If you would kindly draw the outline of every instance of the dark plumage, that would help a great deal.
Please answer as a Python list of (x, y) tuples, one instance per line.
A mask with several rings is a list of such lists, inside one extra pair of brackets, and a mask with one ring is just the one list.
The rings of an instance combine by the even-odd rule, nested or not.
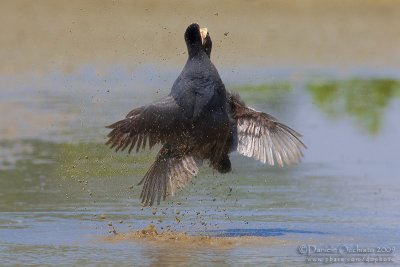
[(170, 94), (163, 99), (150, 105), (137, 108), (128, 113), (126, 118), (109, 126), (112, 130), (108, 135), (109, 139), (106, 144), (117, 151), (127, 149), (130, 153), (136, 146), (136, 151), (146, 147), (147, 141), (151, 149), (157, 142), (163, 145), (154, 162), (139, 184), (143, 184), (141, 196), (143, 205), (152, 205), (156, 200), (159, 205), (161, 198), (165, 200), (168, 190), (172, 195), (178, 188), (183, 188), (198, 171), (203, 161), (208, 161), (211, 167), (222, 173), (230, 172), (231, 164), (228, 153), (235, 150), (242, 154), (273, 165), (275, 161), (281, 166), (299, 162), (302, 155), (301, 148), (306, 146), (299, 139), (301, 135), (266, 113), (259, 112), (245, 106), (238, 95), (227, 93), (216, 68), (210, 60), (212, 45), (211, 38), (206, 29), (200, 29), (199, 24), (191, 24), (187, 29), (184, 36), (188, 51), (188, 59), (181, 73), (174, 83)]

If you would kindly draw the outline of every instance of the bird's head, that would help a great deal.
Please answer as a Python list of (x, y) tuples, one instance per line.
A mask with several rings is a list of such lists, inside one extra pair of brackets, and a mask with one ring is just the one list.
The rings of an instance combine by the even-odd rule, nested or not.
[(208, 34), (207, 28), (200, 28), (200, 26), (196, 23), (192, 23), (194, 24), (189, 25), (184, 34), (186, 44), (188, 49), (189, 55), (196, 53), (201, 50), (202, 50), (203, 46), (206, 42)]

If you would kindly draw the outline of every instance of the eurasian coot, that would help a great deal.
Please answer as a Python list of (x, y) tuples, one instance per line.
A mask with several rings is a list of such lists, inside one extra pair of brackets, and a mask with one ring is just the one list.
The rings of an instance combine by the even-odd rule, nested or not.
[(227, 93), (216, 68), (210, 60), (212, 45), (211, 38), (207, 30), (194, 23), (186, 29), (184, 36), (188, 52), (188, 59), (181, 73), (176, 80), (169, 95), (161, 100), (149, 105), (137, 108), (128, 113), (125, 119), (119, 121), (109, 126), (112, 130), (108, 135), (109, 139), (106, 144), (117, 150), (128, 149), (130, 153), (136, 146), (136, 151), (146, 147), (147, 141), (150, 148), (159, 142), (163, 145), (154, 162), (139, 184), (143, 184), (141, 199), (144, 205), (153, 205), (155, 200), (160, 203), (161, 198), (165, 199), (169, 191), (173, 195), (176, 190), (183, 188), (198, 171), (203, 161), (208, 161), (211, 167), (222, 173), (230, 172), (231, 164), (228, 154), (235, 150), (246, 156), (255, 158), (273, 166), (275, 161), (281, 166), (299, 162), (302, 155), (301, 148), (304, 144), (299, 139), (301, 135), (287, 126), (280, 123), (271, 116), (247, 107), (240, 99), (238, 95)]

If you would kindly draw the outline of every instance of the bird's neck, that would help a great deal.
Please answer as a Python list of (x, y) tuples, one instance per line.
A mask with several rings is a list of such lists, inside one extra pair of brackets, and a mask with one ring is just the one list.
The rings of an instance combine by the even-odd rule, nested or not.
[(202, 57), (204, 53), (205, 56), (205, 53), (201, 45), (197, 45), (197, 44), (195, 45), (188, 45), (188, 53), (189, 59), (197, 57)]

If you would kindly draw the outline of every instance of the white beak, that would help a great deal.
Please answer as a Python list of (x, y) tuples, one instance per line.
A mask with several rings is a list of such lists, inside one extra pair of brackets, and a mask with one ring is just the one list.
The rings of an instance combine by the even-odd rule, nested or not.
[(200, 32), (202, 41), (202, 44), (204, 44), (206, 36), (207, 36), (207, 32), (208, 32), (207, 28), (200, 28)]

